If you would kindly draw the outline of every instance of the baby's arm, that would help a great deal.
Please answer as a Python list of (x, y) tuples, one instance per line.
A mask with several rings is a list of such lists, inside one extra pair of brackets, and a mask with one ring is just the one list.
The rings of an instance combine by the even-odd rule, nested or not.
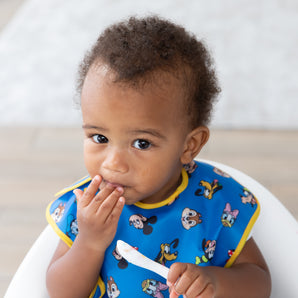
[(183, 263), (174, 263), (170, 269), (167, 282), (170, 287), (170, 297), (175, 298), (179, 296), (178, 294), (183, 295), (188, 298), (198, 297), (202, 298), (217, 297), (227, 297), (231, 298), (236, 297), (269, 297), (271, 289), (271, 282), (269, 270), (262, 255), (252, 237), (245, 245), (242, 251), (230, 268), (225, 268), (213, 266), (201, 267), (193, 264)]
[(94, 288), (99, 277), (100, 268), (101, 268), (106, 248), (110, 245), (115, 235), (119, 218), (124, 205), (123, 190), (122, 188), (115, 188), (108, 186), (103, 189), (97, 194), (98, 189), (102, 179), (96, 175), (92, 181), (86, 191), (75, 190), (78, 204), (77, 215), (79, 233), (70, 249), (62, 240), (60, 242), (52, 259), (47, 272), (47, 287), (51, 297), (61, 297), (65, 298), (70, 297), (88, 297)]

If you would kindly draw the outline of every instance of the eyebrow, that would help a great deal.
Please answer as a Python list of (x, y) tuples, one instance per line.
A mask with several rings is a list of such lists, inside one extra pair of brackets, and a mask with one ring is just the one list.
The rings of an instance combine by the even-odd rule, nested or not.
[(107, 130), (102, 127), (91, 125), (85, 124), (81, 126), (83, 127), (81, 128), (86, 129), (92, 129), (103, 130)]
[(148, 134), (156, 137), (162, 139), (166, 140), (167, 139), (165, 135), (162, 134), (158, 131), (157, 130), (148, 128), (149, 129), (140, 129), (129, 131), (133, 134)]
[[(141, 129), (131, 130), (128, 132), (135, 135), (140, 134), (148, 134), (164, 140), (166, 140), (167, 139), (165, 135), (162, 134), (158, 131), (154, 129), (149, 128), (147, 129)], [(85, 124), (81, 126), (83, 127), (81, 128), (86, 129), (91, 129), (102, 130), (106, 130), (105, 128), (97, 126), (86, 124)]]

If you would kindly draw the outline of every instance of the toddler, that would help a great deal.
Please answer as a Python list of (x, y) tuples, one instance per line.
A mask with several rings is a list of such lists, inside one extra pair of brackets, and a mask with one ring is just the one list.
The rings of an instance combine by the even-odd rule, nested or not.
[[(61, 239), (47, 271), (47, 286), (51, 297), (138, 297), (209, 297), (268, 297), (270, 293), (270, 275), (264, 259), (250, 233), (259, 213), (260, 208), (257, 199), (244, 187), (227, 174), (208, 164), (194, 160), (209, 138), (208, 125), (213, 104), (219, 89), (212, 61), (204, 44), (179, 26), (157, 16), (142, 18), (131, 18), (107, 28), (84, 58), (79, 71), (78, 89), (80, 94), (84, 134), (84, 160), (89, 175), (59, 193), (57, 199), (50, 204), (47, 210), (47, 219)], [(116, 243), (120, 238), (154, 260), (170, 268), (167, 280), (152, 272), (128, 263), (117, 250)]]

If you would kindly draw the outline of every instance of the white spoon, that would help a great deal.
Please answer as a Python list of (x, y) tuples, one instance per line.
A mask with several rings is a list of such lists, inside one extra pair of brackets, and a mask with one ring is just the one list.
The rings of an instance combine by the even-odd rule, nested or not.
[(131, 246), (125, 242), (121, 240), (117, 240), (117, 248), (119, 252), (122, 256), (124, 258), (129, 262), (135, 265), (152, 271), (160, 275), (166, 279), (169, 271), (169, 268), (158, 263), (150, 259), (139, 252)]

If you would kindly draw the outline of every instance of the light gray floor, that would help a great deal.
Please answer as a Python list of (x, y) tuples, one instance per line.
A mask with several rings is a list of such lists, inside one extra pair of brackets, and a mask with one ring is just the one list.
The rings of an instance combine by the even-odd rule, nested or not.
[[(45, 211), (47, 204), (54, 198), (53, 194), (86, 174), (82, 157), (82, 133), (80, 128), (2, 128), (0, 130), (0, 187), (1, 191), (0, 208), (0, 233), (1, 237), (0, 250), (0, 297), (2, 297), (13, 275), (29, 248), (42, 230), (46, 226)], [(259, 181), (279, 198), (282, 202), (298, 220), (298, 206), (297, 202), (298, 186), (298, 132), (250, 131), (223, 131), (217, 130), (211, 132), (211, 139), (201, 153), (199, 157), (224, 163), (239, 169)]]

